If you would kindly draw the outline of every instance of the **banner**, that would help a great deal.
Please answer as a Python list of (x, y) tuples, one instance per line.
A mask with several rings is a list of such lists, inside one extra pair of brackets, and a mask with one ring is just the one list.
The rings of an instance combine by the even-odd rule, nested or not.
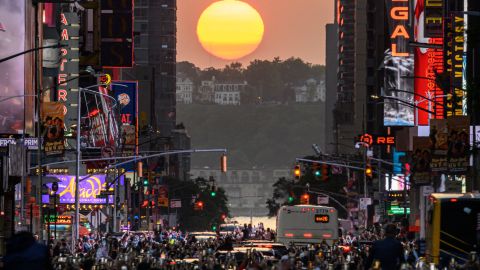
[(454, 174), (457, 173), (461, 174), (467, 172), (469, 165), (470, 141), (469, 143), (470, 124), (470, 120), (468, 116), (454, 116), (447, 118), (448, 132), (448, 150), (447, 155), (449, 172)]
[[(414, 69), (415, 73), (414, 85), (415, 91), (415, 99), (416, 105), (424, 110), (419, 109), (417, 115), (417, 125), (429, 125), (428, 120), (432, 118), (444, 119), (444, 94), (442, 89), (437, 85), (436, 81), (438, 74), (442, 74), (444, 70), (443, 63), (443, 51), (440, 49), (426, 48), (415, 48), (414, 54), (415, 56), (415, 65)], [(443, 32), (443, 0), (434, 5), (433, 1), (415, 0), (415, 12), (414, 17), (415, 37), (415, 41), (421, 43), (436, 44), (443, 45), (443, 34), (438, 35), (439, 28)], [(440, 11), (441, 13), (440, 17), (436, 17)], [(434, 113), (426, 112), (430, 111)]]
[(64, 135), (65, 128), (64, 123), (64, 115), (63, 104), (59, 102), (45, 102), (41, 104), (42, 133), (43, 141), (43, 146), (46, 156), (64, 155), (63, 154), (65, 150)]
[[(120, 134), (121, 141), (120, 150), (122, 156), (133, 156), (137, 151), (137, 140), (138, 136), (137, 131), (138, 116), (137, 89), (137, 82), (125, 81), (114, 81), (111, 87), (115, 98), (120, 106), (120, 117), (121, 121)], [(127, 170), (133, 170), (133, 163), (122, 166)]]
[(432, 171), (443, 172), (447, 171), (448, 167), (447, 157), (448, 143), (448, 136), (447, 119), (430, 119), (430, 138), (432, 149), (432, 158), (431, 165)]
[(422, 137), (414, 136), (413, 139), (412, 167), (412, 177), (411, 181), (416, 185), (426, 185), (430, 184), (431, 180), (431, 142), (429, 137)]
[(384, 104), (384, 126), (414, 126), (413, 84), (411, 78), (413, 75), (414, 63), (413, 54), (410, 53), (408, 43), (410, 39), (410, 29), (408, 24), (410, 11), (409, 6), (409, 1), (398, 1), (386, 0), (387, 16), (390, 39), (390, 47), (385, 51), (384, 64), (385, 71), (384, 82), (384, 95), (386, 96)]
[[(21, 134), (24, 129), (25, 71), (25, 58), (23, 54), (0, 64), (0, 134)], [(25, 50), (25, 38), (26, 34), (25, 30), (25, 11), (26, 1), (0, 1), (0, 59), (16, 54)]]

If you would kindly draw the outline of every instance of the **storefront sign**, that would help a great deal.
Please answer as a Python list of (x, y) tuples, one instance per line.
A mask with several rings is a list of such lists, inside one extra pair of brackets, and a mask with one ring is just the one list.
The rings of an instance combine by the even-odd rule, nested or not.
[(393, 136), (373, 135), (368, 133), (360, 136), (360, 142), (362, 142), (368, 144), (369, 146), (374, 145), (395, 145), (395, 137)]

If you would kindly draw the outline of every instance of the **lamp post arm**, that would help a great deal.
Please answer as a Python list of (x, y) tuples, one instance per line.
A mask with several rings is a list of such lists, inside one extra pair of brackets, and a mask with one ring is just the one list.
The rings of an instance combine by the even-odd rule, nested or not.
[(395, 100), (400, 102), (405, 105), (409, 106), (413, 108), (417, 108), (418, 109), (426, 112), (430, 114), (435, 114), (435, 112), (431, 111), (415, 105), (407, 102), (401, 99), (396, 98), (387, 96), (382, 96), (382, 98)]
[(49, 48), (58, 48), (68, 46), (66, 45), (61, 45), (58, 44), (54, 45), (46, 46), (42, 47), (38, 47), (27, 50), (10, 56), (0, 59), (0, 63), (4, 62), (22, 55), (26, 54), (30, 52), (32, 52)]
[(437, 105), (440, 105), (437, 103), (432, 99), (426, 97), (422, 95), (408, 91), (394, 88), (391, 89), (389, 89), (390, 91), (406, 93), (411, 94), (415, 96), (417, 96), (434, 103)]

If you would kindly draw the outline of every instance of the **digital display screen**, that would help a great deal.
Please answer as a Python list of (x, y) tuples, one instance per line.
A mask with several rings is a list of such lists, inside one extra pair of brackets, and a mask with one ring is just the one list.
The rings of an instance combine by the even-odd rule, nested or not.
[(327, 215), (315, 215), (315, 223), (328, 223), (329, 221), (329, 216)]

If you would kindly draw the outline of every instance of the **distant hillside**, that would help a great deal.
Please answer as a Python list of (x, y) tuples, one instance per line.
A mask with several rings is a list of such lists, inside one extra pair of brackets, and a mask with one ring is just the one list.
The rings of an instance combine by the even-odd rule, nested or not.
[[(177, 104), (177, 122), (184, 122), (192, 139), (192, 148), (228, 148), (229, 167), (240, 168), (262, 167), (271, 168), (288, 167), (292, 165), (296, 156), (297, 157), (313, 154), (311, 144), (316, 143), (321, 145), (323, 141), (323, 132), (324, 115), (322, 111), (323, 103), (314, 103), (305, 105), (300, 104), (288, 105), (249, 105), (235, 106), (201, 105), (195, 104), (189, 105)], [(206, 166), (219, 167), (219, 155), (213, 154), (193, 154), (192, 159), (192, 167), (201, 167)]]

